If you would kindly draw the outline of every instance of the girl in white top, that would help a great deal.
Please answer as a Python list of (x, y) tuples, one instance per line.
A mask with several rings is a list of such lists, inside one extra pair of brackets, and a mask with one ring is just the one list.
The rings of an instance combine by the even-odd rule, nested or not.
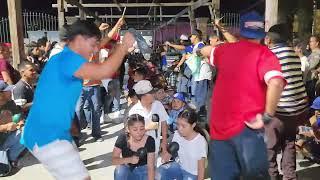
[(172, 142), (177, 142), (179, 145), (178, 158), (176, 158), (176, 161), (165, 164), (160, 166), (157, 173), (157, 179), (161, 180), (170, 179), (182, 180), (186, 179), (191, 180), (203, 180), (205, 172), (205, 161), (207, 157), (207, 142), (203, 135), (201, 135), (202, 131), (197, 125), (197, 114), (192, 110), (186, 109), (180, 113), (178, 117), (177, 124), (178, 129), (175, 133)]

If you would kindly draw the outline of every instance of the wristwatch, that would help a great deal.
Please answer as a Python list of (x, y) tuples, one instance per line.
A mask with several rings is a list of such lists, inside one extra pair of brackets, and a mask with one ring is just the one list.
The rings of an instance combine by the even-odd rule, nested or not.
[(266, 112), (265, 112), (262, 117), (262, 119), (264, 123), (265, 124), (269, 124), (273, 118), (273, 116), (269, 114)]

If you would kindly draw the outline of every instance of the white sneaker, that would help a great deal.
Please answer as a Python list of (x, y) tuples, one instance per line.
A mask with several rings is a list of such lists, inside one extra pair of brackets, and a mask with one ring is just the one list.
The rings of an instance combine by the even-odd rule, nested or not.
[(111, 119), (115, 119), (119, 118), (121, 113), (119, 112), (121, 111), (116, 111), (108, 114)]
[(109, 116), (108, 114), (104, 114), (104, 121), (102, 122), (107, 123), (111, 123), (112, 121), (112, 120)]

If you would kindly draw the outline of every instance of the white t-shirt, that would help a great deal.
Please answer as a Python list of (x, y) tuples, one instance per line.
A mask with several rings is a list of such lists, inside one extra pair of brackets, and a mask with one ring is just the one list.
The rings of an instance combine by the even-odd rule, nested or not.
[[(212, 78), (212, 71), (208, 63), (206, 63), (203, 59), (201, 62), (199, 76), (195, 78), (195, 81), (207, 80), (211, 80)], [(196, 53), (199, 48), (200, 50), (199, 45), (202, 48), (204, 45), (204, 43), (202, 42), (200, 42), (196, 44), (193, 49), (193, 53)]]
[(210, 80), (212, 79), (212, 71), (210, 65), (204, 61), (201, 61), (199, 76), (196, 79), (195, 77), (195, 81)]
[(199, 134), (193, 139), (189, 141), (184, 138), (176, 131), (172, 140), (172, 142), (177, 142), (179, 145), (178, 157), (179, 157), (181, 168), (186, 171), (194, 175), (198, 175), (198, 160), (200, 160), (207, 157), (207, 151), (208, 147), (207, 142), (204, 137), (200, 134)]
[(108, 58), (109, 53), (108, 50), (104, 49), (100, 49), (99, 54), (99, 60), (101, 61), (106, 59), (104, 58)]
[(49, 61), (51, 57), (63, 51), (64, 47), (65, 46), (63, 46), (59, 43), (57, 43), (51, 51), (49, 56), (49, 60), (48, 58)]
[(140, 101), (131, 108), (129, 112), (129, 116), (133, 114), (138, 114), (144, 117), (146, 125), (152, 122), (152, 115), (154, 114), (158, 114), (159, 118), (158, 134), (158, 138), (156, 138), (156, 134), (155, 130), (150, 130), (145, 133), (150, 136), (151, 136), (155, 139), (156, 147), (156, 153), (159, 151), (160, 143), (161, 126), (161, 122), (168, 122), (166, 121), (170, 118), (169, 117), (164, 107), (160, 101), (155, 100), (152, 105), (151, 110), (149, 113), (142, 105)]

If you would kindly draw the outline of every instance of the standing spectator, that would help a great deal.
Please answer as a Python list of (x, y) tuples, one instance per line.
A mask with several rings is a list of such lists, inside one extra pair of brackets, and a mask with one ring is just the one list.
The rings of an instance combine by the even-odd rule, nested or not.
[[(199, 109), (203, 110), (203, 111), (205, 115), (206, 109), (206, 101), (208, 92), (209, 84), (212, 78), (212, 72), (210, 67), (208, 63), (201, 58), (200, 67), (199, 66), (199, 71), (198, 73), (194, 73), (192, 79), (191, 92), (191, 96), (194, 98), (191, 98), (192, 102), (196, 107), (198, 112), (201, 110)], [(205, 45), (202, 41), (202, 33), (201, 31), (196, 29), (192, 34), (190, 38), (192, 44), (194, 45), (193, 50), (193, 54), (196, 54), (201, 48), (205, 46)]]
[(303, 43), (299, 43), (295, 45), (294, 50), (297, 56), (299, 56), (301, 63), (301, 70), (303, 74), (303, 80), (305, 84), (306, 80), (306, 72), (307, 74), (306, 70), (308, 66), (309, 67), (308, 59), (306, 55), (305, 57), (304, 50), (302, 49), (305, 49)]
[[(117, 166), (115, 170), (114, 177), (115, 180), (154, 180), (155, 174), (155, 141), (153, 137), (146, 134), (145, 126), (145, 122), (143, 117), (137, 114), (133, 114), (128, 118), (127, 125), (127, 133), (119, 136), (115, 144), (112, 155), (112, 164)], [(138, 152), (142, 147), (145, 152), (141, 158)]]
[(214, 34), (213, 34), (209, 36), (209, 44), (214, 47), (215, 47), (223, 43), (220, 39), (218, 35)]
[(278, 57), (284, 77), (287, 82), (287, 86), (283, 90), (276, 112), (274, 120), (265, 127), (267, 139), (267, 145), (269, 160), (269, 173), (272, 180), (278, 180), (280, 179), (277, 162), (277, 154), (281, 149), (282, 155), (281, 167), (283, 174), (283, 179), (297, 180), (296, 171), (296, 151), (295, 147), (296, 131), (299, 123), (303, 120), (307, 119), (308, 111), (308, 101), (305, 86), (303, 82), (302, 75), (300, 58), (296, 55), (294, 49), (287, 44), (289, 40), (290, 34), (289, 29), (286, 24), (278, 24), (271, 27), (268, 32), (266, 37), (268, 46), (273, 53)]
[(309, 102), (313, 102), (313, 101), (315, 98), (315, 88), (316, 82), (318, 78), (317, 68), (319, 68), (320, 62), (320, 58), (319, 37), (314, 35), (310, 37), (309, 46), (311, 53), (308, 57), (308, 65), (306, 69), (306, 85), (307, 93), (309, 98)]
[(18, 68), (21, 75), (21, 77), (20, 81), (16, 84), (14, 89), (13, 90), (13, 98), (15, 103), (19, 106), (27, 113), (32, 105), (34, 94), (34, 84), (36, 80), (37, 76), (36, 70), (34, 66), (34, 65), (27, 61), (24, 61), (20, 63)]
[[(145, 120), (145, 124), (147, 132), (146, 133), (151, 136), (155, 139), (156, 147), (156, 155), (157, 155), (161, 146), (162, 152), (162, 159), (167, 160), (169, 159), (169, 155), (166, 148), (167, 144), (167, 129), (168, 131), (167, 125), (168, 115), (163, 105), (158, 101), (154, 100), (153, 92), (153, 88), (151, 84), (148, 80), (142, 80), (137, 83), (133, 87), (139, 99), (139, 102), (133, 106), (129, 112), (129, 115), (136, 114), (143, 116)], [(155, 115), (153, 114), (157, 114), (159, 118), (159, 122), (153, 122), (151, 118)], [(162, 134), (162, 140), (160, 144), (160, 137)]]
[[(78, 119), (81, 123), (82, 113), (83, 112), (84, 113), (84, 117), (87, 123), (88, 123), (88, 127), (92, 129), (92, 133), (91, 134), (95, 141), (102, 142), (103, 140), (101, 134), (100, 118), (102, 110), (101, 107), (101, 97), (100, 92), (101, 94), (100, 87), (101, 81), (99, 80), (91, 80), (88, 79), (84, 80), (83, 85), (82, 92), (78, 100), (76, 108), (76, 114)], [(95, 64), (99, 64), (98, 60), (96, 56), (92, 56), (89, 62)]]
[(260, 41), (264, 38), (265, 34), (264, 29), (264, 20), (257, 12), (249, 12), (240, 17), (240, 41), (233, 43), (227, 43), (215, 48), (209, 46), (201, 49), (201, 53), (206, 56), (210, 56), (209, 60), (210, 64), (216, 67), (218, 73), (212, 98), (210, 126), (211, 141), (210, 144), (210, 155), (209, 159), (211, 176), (212, 179), (218, 179), (230, 180), (242, 178), (247, 180), (270, 179), (268, 171), (268, 159), (266, 146), (264, 142), (263, 134), (258, 129), (263, 128), (264, 124), (268, 124), (272, 120), (285, 83), (279, 62), (275, 55), (265, 46), (260, 45)]
[(9, 56), (10, 58), (9, 48), (3, 44), (0, 44), (0, 87), (7, 87), (5, 86), (14, 84), (13, 79), (13, 73), (14, 69), (13, 68), (10, 64), (8, 60)]

